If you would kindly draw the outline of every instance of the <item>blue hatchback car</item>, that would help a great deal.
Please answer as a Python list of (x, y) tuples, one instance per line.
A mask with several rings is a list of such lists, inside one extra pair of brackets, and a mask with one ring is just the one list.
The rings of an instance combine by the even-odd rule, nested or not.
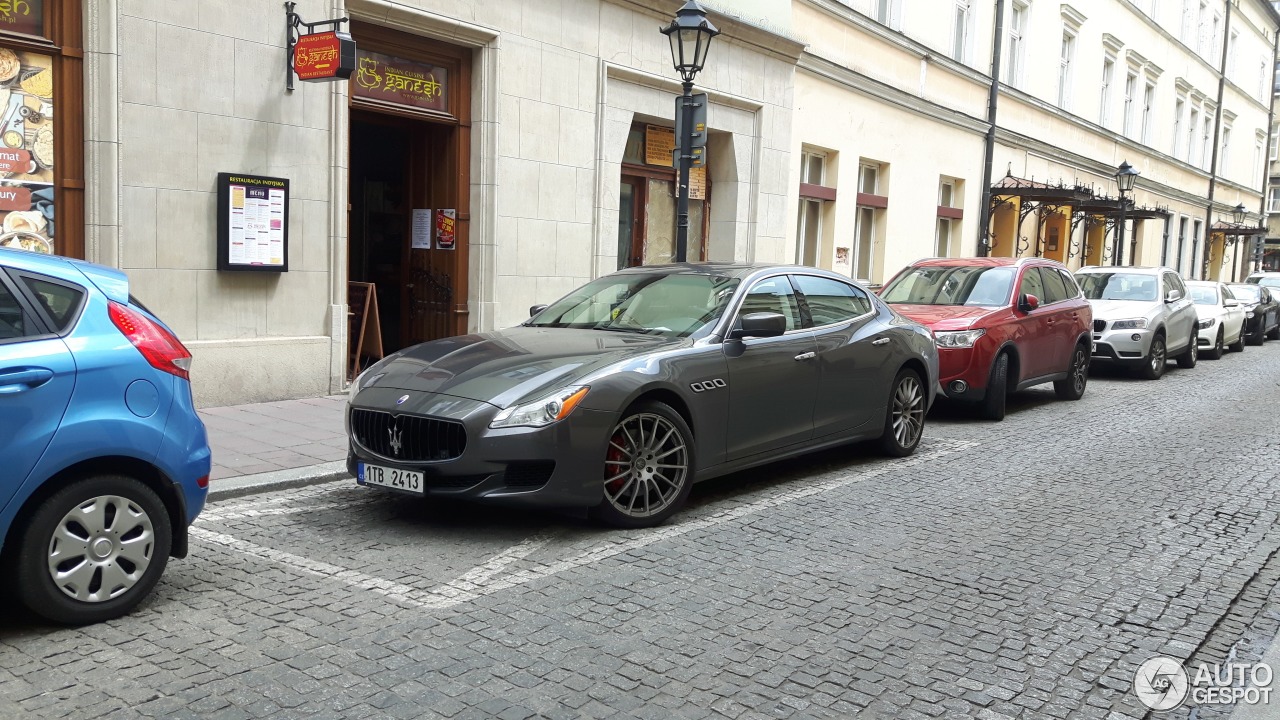
[(190, 353), (160, 320), (130, 296), (127, 277), (118, 270), (60, 257), (0, 248), (0, 566), (27, 608), (50, 620), (71, 625), (97, 622), (126, 614), (153, 589), (170, 557), (186, 557), (188, 527), (204, 507), (211, 463), (205, 428), (195, 412), (189, 380)]

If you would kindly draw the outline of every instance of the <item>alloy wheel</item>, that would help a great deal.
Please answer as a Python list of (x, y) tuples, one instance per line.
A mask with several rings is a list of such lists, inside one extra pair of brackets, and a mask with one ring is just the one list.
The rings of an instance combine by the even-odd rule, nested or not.
[(689, 482), (689, 450), (681, 431), (667, 418), (651, 413), (639, 413), (627, 417), (616, 427), (610, 440), (605, 462), (605, 499), (619, 512), (634, 518), (649, 517), (661, 513), (680, 497), (682, 488)]
[(923, 429), (925, 412), (924, 407), (924, 395), (919, 381), (914, 375), (906, 374), (899, 383), (894, 393), (891, 420), (896, 441), (903, 447), (912, 447), (917, 441)]
[(99, 603), (118, 597), (129, 591), (141, 580), (152, 561), (155, 544), (155, 532), (151, 519), (142, 507), (129, 499), (114, 495), (103, 495), (86, 500), (70, 510), (55, 527), (49, 542), (47, 564), (49, 575), (55, 585), (66, 595), (82, 602)]
[(1156, 338), (1153, 342), (1150, 353), (1150, 362), (1152, 371), (1158, 373), (1164, 366), (1166, 362), (1165, 346), (1162, 339)]
[(1087, 381), (1087, 359), (1082, 348), (1077, 347), (1073, 357), (1072, 372), (1072, 382), (1074, 391), (1078, 394), (1083, 394)]

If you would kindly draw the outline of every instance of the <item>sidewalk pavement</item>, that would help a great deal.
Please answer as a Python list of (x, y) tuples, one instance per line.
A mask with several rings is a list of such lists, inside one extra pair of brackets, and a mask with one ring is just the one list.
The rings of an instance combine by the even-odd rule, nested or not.
[(198, 412), (206, 427), (213, 460), (210, 482), (210, 498), (230, 497), (264, 490), (344, 477), (347, 446), (343, 422), (346, 396), (332, 396), (201, 409)]

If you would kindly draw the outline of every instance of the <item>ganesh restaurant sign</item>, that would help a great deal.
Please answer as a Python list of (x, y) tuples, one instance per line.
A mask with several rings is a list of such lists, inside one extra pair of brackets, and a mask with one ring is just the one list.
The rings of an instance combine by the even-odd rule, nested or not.
[(38, 36), (44, 36), (44, 0), (0, 0), (0, 32), (12, 32)]
[(449, 112), (447, 69), (428, 64), (394, 57), (360, 49), (358, 53), (357, 71), (352, 77), (352, 92), (355, 97), (422, 109)]
[(301, 35), (294, 46), (293, 67), (299, 79), (305, 81), (343, 80), (349, 78), (355, 69), (357, 52), (355, 43), (349, 34), (331, 31)]

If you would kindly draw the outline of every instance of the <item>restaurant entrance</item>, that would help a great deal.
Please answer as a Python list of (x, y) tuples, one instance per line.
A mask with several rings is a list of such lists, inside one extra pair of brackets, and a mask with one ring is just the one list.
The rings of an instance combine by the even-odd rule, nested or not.
[[(362, 320), (376, 325), (380, 337), (375, 345), (385, 354), (421, 342), (463, 333), (467, 330), (467, 271), (469, 208), (469, 51), (380, 27), (356, 24), (353, 29), (358, 42), (358, 70), (351, 80), (348, 240), (349, 306), (361, 316), (352, 318), (350, 349), (370, 347), (371, 334), (358, 328)], [(363, 312), (370, 284), (377, 304), (377, 318)]]

